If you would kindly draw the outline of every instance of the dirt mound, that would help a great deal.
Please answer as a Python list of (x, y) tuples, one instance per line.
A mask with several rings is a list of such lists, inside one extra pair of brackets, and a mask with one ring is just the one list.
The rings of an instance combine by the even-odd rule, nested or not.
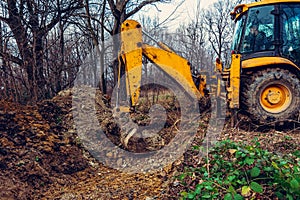
[(64, 127), (60, 126), (60, 119), (64, 114), (64, 109), (49, 101), (43, 103), (38, 106), (22, 106), (14, 103), (4, 102), (0, 102), (0, 132), (1, 136), (0, 143), (0, 166), (1, 170), (0, 175), (0, 180), (2, 180), (2, 184), (0, 184), (0, 196), (8, 198), (23, 199), (40, 198), (40, 195), (48, 189), (49, 185), (57, 184), (59, 182), (63, 184), (71, 179), (72, 174), (88, 169), (88, 161), (83, 156), (79, 147), (73, 142), (75, 141), (62, 133)]
[[(98, 198), (105, 199), (150, 199), (158, 195), (162, 192), (162, 186), (171, 168), (167, 168), (156, 173), (127, 174), (104, 166), (92, 157), (84, 147), (81, 140), (76, 133), (73, 117), (73, 108), (72, 103), (74, 99), (72, 90), (67, 90), (62, 92), (51, 100), (47, 100), (39, 103), (35, 106), (24, 106), (4, 101), (0, 102), (0, 193), (1, 197), (7, 199), (40, 199), (44, 198), (55, 199), (81, 199), (85, 198), (92, 199)], [(95, 101), (98, 119), (102, 122), (102, 128), (108, 132), (118, 131), (112, 119), (112, 113), (107, 110), (107, 98), (99, 93), (97, 93)], [(110, 134), (111, 141), (115, 140), (116, 143), (120, 142), (115, 134)]]

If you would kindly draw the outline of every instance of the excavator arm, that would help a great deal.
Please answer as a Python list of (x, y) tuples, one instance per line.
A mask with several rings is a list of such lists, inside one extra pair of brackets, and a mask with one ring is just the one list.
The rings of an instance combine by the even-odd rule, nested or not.
[(121, 48), (120, 55), (125, 66), (126, 78), (126, 83), (127, 95), (131, 97), (131, 106), (135, 106), (137, 103), (139, 98), (142, 73), (142, 62), (143, 56), (149, 60), (175, 80), (190, 94), (195, 95), (199, 100), (205, 93), (205, 78), (200, 77), (200, 81), (199, 88), (197, 88), (194, 82), (190, 69), (190, 63), (185, 59), (178, 55), (165, 45), (162, 43), (158, 43), (159, 47), (151, 46), (143, 43), (141, 25), (137, 22), (133, 20), (127, 20), (122, 24), (121, 29)]

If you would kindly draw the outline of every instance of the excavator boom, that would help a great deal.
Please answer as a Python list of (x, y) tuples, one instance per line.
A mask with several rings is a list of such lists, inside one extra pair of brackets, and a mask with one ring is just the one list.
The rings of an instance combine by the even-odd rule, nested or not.
[(193, 95), (199, 99), (206, 93), (204, 92), (205, 86), (205, 79), (201, 79), (199, 88), (201, 88), (201, 90), (198, 89), (194, 83), (190, 68), (190, 62), (180, 56), (174, 52), (164, 44), (160, 43), (159, 47), (151, 46), (143, 43), (141, 25), (137, 22), (133, 20), (127, 20), (122, 24), (121, 31), (121, 48), (120, 55), (125, 66), (126, 77), (127, 93), (131, 98), (131, 102), (132, 106), (136, 105), (138, 101), (140, 93), (140, 89), (142, 72), (142, 62), (143, 56), (149, 60), (172, 78), (178, 82), (180, 86), (184, 88), (187, 92), (189, 94)]

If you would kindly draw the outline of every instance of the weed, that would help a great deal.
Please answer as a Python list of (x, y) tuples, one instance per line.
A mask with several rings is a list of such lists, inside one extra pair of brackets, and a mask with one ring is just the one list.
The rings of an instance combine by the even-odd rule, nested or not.
[(36, 162), (39, 162), (40, 160), (39, 156), (36, 156), (35, 159)]
[[(191, 167), (186, 169), (185, 172), (180, 174), (177, 178), (185, 189), (181, 193), (182, 199), (226, 199), (224, 200), (255, 199), (262, 198), (267, 195), (272, 196), (272, 198), (285, 199), (291, 200), (300, 198), (300, 162), (299, 157), (300, 153), (297, 151), (293, 154), (280, 156), (262, 149), (257, 141), (253, 146), (240, 143), (236, 143), (229, 140), (225, 140), (217, 143), (215, 147), (210, 151), (205, 163), (201, 163), (198, 167)], [(199, 150), (194, 147), (193, 150)]]

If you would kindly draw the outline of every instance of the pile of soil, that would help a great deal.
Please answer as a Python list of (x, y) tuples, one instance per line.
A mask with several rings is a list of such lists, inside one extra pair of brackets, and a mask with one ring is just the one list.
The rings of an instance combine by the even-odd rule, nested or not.
[[(41, 198), (43, 193), (47, 191), (51, 185), (65, 185), (71, 183), (74, 175), (76, 173), (88, 170), (88, 160), (84, 158), (80, 148), (75, 144), (73, 139), (63, 134), (64, 128), (60, 126), (61, 120), (58, 118), (68, 111), (53, 104), (50, 106), (50, 102), (44, 102), (45, 104), (37, 106), (20, 106), (22, 105), (6, 102), (0, 102), (0, 132), (1, 136), (0, 141), (0, 169), (1, 167), (0, 176), (1, 183), (0, 186), (0, 196), (9, 199), (22, 199)], [(49, 112), (48, 117), (44, 114)]]
[[(62, 92), (57, 96), (52, 99), (41, 102), (34, 106), (26, 106), (14, 103), (4, 101), (0, 101), (0, 183), (0, 196), (5, 199), (40, 199), (44, 198), (55, 199), (80, 199), (84, 198), (91, 199), (99, 198), (104, 199), (151, 199), (162, 194), (164, 182), (171, 168), (167, 168), (154, 173), (125, 173), (105, 166), (90, 155), (90, 153), (85, 149), (76, 132), (73, 120), (72, 103), (74, 99), (72, 90), (67, 90)], [(96, 99), (97, 111), (99, 119), (103, 121), (102, 125), (106, 128), (106, 132), (112, 132), (109, 136), (116, 143), (120, 142), (116, 136), (118, 129), (112, 120), (112, 113), (108, 111), (107, 103), (107, 99), (97, 91)]]

